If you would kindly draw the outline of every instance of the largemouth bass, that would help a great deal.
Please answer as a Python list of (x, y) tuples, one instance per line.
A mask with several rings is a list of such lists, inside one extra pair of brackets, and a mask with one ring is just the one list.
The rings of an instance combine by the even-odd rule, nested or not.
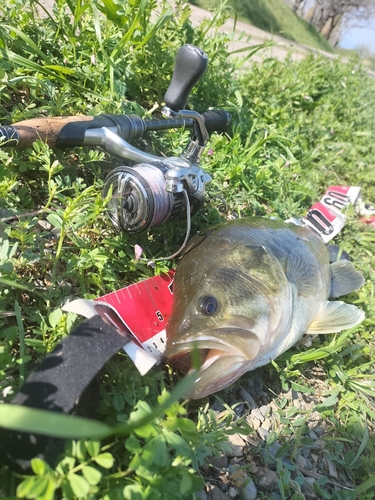
[(167, 330), (166, 362), (185, 371), (191, 370), (191, 355), (194, 349), (198, 349), (201, 359), (200, 375), (189, 395), (189, 399), (201, 398), (228, 386), (248, 371), (266, 364), (294, 345), (305, 334), (320, 334), (336, 332), (355, 326), (365, 319), (363, 311), (353, 305), (327, 299), (339, 297), (359, 288), (364, 282), (363, 277), (348, 260), (341, 260), (330, 264), (327, 247), (315, 233), (306, 227), (256, 217), (227, 223), (202, 235), (193, 238), (177, 268), (174, 285), (174, 299), (171, 317)]

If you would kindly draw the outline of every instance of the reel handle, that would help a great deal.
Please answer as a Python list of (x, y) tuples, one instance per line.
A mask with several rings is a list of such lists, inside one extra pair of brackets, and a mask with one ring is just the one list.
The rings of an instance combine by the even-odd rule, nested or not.
[(164, 100), (167, 106), (174, 111), (178, 111), (185, 108), (191, 91), (193, 87), (203, 75), (206, 70), (208, 62), (208, 58), (204, 51), (193, 45), (189, 44), (184, 44), (179, 50), (176, 57), (174, 71), (170, 85), (164, 97)]

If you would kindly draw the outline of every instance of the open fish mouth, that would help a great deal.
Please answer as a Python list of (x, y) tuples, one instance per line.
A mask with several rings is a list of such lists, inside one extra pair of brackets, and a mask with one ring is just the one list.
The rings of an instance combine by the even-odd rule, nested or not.
[[(225, 356), (229, 354), (224, 351), (216, 349), (199, 349), (197, 346), (197, 357), (200, 362), (199, 364), (201, 372), (202, 371), (209, 368), (220, 356)], [(168, 363), (185, 373), (190, 372), (193, 368), (193, 360), (194, 356), (193, 354), (194, 350), (190, 351), (185, 351), (175, 355), (171, 358), (168, 359)]]
[[(186, 341), (176, 342), (167, 347), (166, 358), (167, 363), (187, 373), (194, 369), (193, 360), (200, 360), (200, 375), (188, 395), (188, 399), (198, 399), (220, 390), (234, 382), (247, 371), (248, 362), (255, 357), (259, 349), (259, 341), (254, 333), (234, 328), (225, 328), (215, 331), (211, 331), (207, 334), (203, 332), (190, 338)], [(231, 342), (222, 339), (230, 333)]]
[(232, 345), (227, 343), (219, 342), (214, 338), (210, 336), (205, 336), (203, 335), (185, 342), (180, 342), (172, 344), (171, 348), (167, 348), (166, 356), (168, 363), (178, 368), (185, 373), (192, 369), (192, 362), (193, 354), (196, 350), (197, 357), (200, 361), (200, 367), (201, 371), (205, 370), (215, 362), (219, 358), (223, 356), (230, 356), (241, 357), (246, 359), (243, 353)]

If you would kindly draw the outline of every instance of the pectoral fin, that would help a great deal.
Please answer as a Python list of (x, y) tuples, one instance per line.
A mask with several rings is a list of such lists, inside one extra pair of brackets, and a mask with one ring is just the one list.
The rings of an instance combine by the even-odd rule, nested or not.
[(331, 302), (327, 301), (323, 307), (319, 315), (309, 326), (306, 332), (308, 334), (322, 334), (338, 332), (352, 327), (360, 323), (364, 320), (365, 316), (364, 312), (355, 306), (339, 301), (333, 301)]
[(316, 259), (309, 253), (302, 253), (300, 249), (292, 248), (286, 261), (286, 275), (289, 281), (297, 286), (298, 294), (307, 297), (313, 295), (319, 285), (319, 272)]
[(334, 298), (342, 296), (347, 294), (361, 287), (364, 283), (364, 278), (361, 273), (355, 270), (351, 262), (344, 260), (339, 260), (331, 264), (331, 281), (330, 298)]

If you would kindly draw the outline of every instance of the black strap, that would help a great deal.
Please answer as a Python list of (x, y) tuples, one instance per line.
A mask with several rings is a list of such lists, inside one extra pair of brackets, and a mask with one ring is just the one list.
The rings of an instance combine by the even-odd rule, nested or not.
[[(91, 406), (93, 397), (88, 389), (84, 392), (104, 364), (130, 340), (130, 334), (121, 332), (105, 322), (97, 315), (83, 322), (58, 344), (54, 351), (48, 355), (33, 373), (32, 372), (12, 402), (13, 404), (65, 413), (69, 413), (74, 409), (75, 413), (82, 414), (77, 408), (76, 403), (79, 398), (85, 401), (84, 410)], [(52, 465), (63, 448), (63, 441), (50, 438), (46, 436), (34, 435), (0, 428), (0, 446), (1, 458), (15, 469), (24, 472), (30, 468), (30, 459), (37, 456), (46, 460)], [(98, 387), (93, 393), (98, 396)]]

